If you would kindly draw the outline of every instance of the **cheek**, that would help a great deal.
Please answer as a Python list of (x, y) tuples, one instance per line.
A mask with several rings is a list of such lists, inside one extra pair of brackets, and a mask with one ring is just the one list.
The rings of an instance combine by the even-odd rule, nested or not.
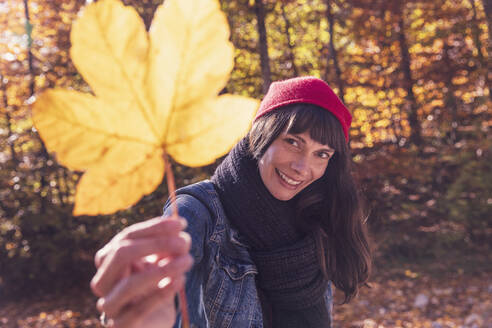
[(264, 154), (260, 160), (260, 165), (262, 165), (264, 169), (271, 169), (271, 167), (275, 164), (278, 159), (277, 157), (278, 153), (273, 145), (269, 147), (269, 148)]
[(260, 175), (264, 178), (269, 170), (271, 165), (271, 157), (269, 153), (268, 154), (268, 150), (260, 159), (258, 162), (258, 166), (260, 173)]
[(314, 180), (316, 180), (322, 177), (327, 169), (328, 163), (320, 163), (320, 164), (315, 166), (313, 169), (313, 176)]

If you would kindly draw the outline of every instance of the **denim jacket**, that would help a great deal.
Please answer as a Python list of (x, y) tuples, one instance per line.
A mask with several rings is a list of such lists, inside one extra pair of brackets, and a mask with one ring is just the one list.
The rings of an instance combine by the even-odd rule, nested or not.
[[(176, 190), (179, 215), (185, 218), (188, 223), (187, 231), (192, 238), (191, 254), (194, 260), (194, 265), (187, 274), (186, 285), (185, 289), (191, 328), (263, 328), (262, 311), (256, 287), (255, 280), (258, 271), (250, 256), (247, 245), (238, 233), (229, 224), (218, 196), (213, 185), (209, 180), (205, 180)], [(332, 309), (332, 294), (330, 284), (325, 299), (331, 315)], [(164, 207), (164, 216), (171, 215), (171, 208), (169, 200)], [(174, 328), (181, 327), (181, 315), (179, 313)]]

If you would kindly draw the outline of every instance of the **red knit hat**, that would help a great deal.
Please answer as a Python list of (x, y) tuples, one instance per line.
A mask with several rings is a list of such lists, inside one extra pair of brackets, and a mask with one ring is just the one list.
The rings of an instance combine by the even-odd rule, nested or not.
[(267, 93), (263, 99), (256, 115), (255, 120), (267, 113), (273, 110), (286, 105), (298, 103), (306, 103), (318, 105), (332, 113), (339, 121), (341, 125), (347, 141), (349, 140), (348, 133), (352, 118), (351, 114), (342, 102), (333, 91), (326, 82), (315, 77), (307, 76), (309, 77), (300, 77), (274, 82), (271, 84)]

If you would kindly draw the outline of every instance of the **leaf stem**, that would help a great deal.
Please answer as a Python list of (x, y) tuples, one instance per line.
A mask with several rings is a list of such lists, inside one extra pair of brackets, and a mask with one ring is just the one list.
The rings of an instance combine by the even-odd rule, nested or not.
[[(167, 185), (169, 194), (171, 199), (172, 217), (177, 219), (178, 213), (178, 208), (177, 208), (175, 191), (176, 189), (174, 176), (169, 159), (166, 152), (163, 153), (163, 158), (165, 165), (165, 173), (167, 180)], [(184, 288), (179, 291), (179, 300), (180, 308), (182, 315), (182, 328), (190, 328), (189, 319), (187, 308), (187, 302), (186, 297), (185, 290)]]

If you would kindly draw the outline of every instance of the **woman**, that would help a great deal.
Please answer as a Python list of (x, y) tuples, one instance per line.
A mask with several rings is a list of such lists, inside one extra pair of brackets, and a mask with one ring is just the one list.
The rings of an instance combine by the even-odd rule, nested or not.
[[(211, 179), (179, 189), (176, 194), (179, 216), (185, 220), (189, 236), (180, 232), (180, 221), (171, 219), (171, 208), (168, 201), (164, 209), (164, 219), (158, 218), (127, 228), (96, 254), (98, 271), (91, 284), (94, 291), (100, 298), (97, 306), (109, 319), (109, 324), (118, 327), (150, 326), (171, 327), (175, 318), (173, 298), (184, 283), (183, 273), (188, 270), (185, 288), (192, 327), (331, 327), (332, 283), (345, 293), (345, 302), (349, 301), (366, 282), (370, 271), (370, 252), (358, 194), (350, 173), (350, 155), (347, 145), (351, 114), (325, 82), (313, 77), (303, 77), (273, 83), (261, 104), (251, 130), (231, 151), (217, 169)], [(144, 264), (139, 260), (144, 256), (156, 253), (167, 258), (155, 264)], [(178, 315), (175, 326), (179, 328), (181, 319)]]

